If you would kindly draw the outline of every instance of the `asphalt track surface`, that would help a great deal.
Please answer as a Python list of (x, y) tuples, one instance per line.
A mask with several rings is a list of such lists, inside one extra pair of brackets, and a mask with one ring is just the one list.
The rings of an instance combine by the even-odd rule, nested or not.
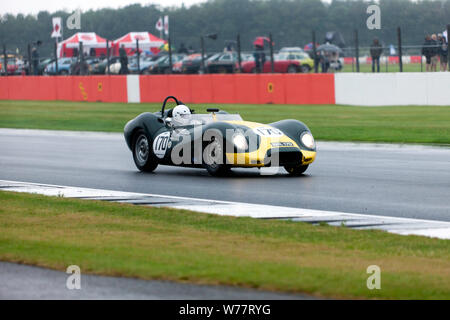
[(0, 129), (0, 179), (133, 192), (180, 196), (321, 210), (446, 221), (450, 221), (450, 147), (436, 147), (384, 145), (318, 142), (318, 159), (302, 177), (291, 178), (283, 171), (276, 175), (263, 176), (257, 169), (235, 169), (230, 177), (218, 178), (209, 176), (206, 170), (160, 166), (151, 174), (138, 172), (121, 134), (55, 132)]
[(66, 284), (69, 275), (64, 272), (4, 262), (0, 262), (0, 299), (17, 300), (25, 299), (30, 300), (75, 300), (79, 299), (88, 300), (103, 299), (138, 300), (142, 299), (153, 300), (253, 300), (287, 300), (310, 299), (310, 297), (303, 295), (284, 294), (221, 286), (208, 286), (177, 283), (166, 281), (149, 281), (136, 279), (86, 275), (81, 271), (81, 289), (68, 290)]
[[(131, 155), (121, 134), (85, 133), (0, 129), (0, 179), (59, 185), (178, 196), (282, 206), (288, 207), (446, 221), (450, 221), (450, 148), (318, 142), (318, 159), (303, 177), (291, 178), (283, 171), (276, 175), (262, 176), (258, 170), (236, 169), (230, 177), (218, 178), (209, 176), (205, 170), (167, 167), (160, 166), (152, 175), (136, 171)], [(229, 299), (234, 300), (257, 299), (308, 299), (308, 296), (281, 294), (226, 287), (200, 286), (167, 282), (82, 275), (82, 290), (69, 290), (64, 286), (68, 275), (63, 272), (0, 262), (0, 299)]]

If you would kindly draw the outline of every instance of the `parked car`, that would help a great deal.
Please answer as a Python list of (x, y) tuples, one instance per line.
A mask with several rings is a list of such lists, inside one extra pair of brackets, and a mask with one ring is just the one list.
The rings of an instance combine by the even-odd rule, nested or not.
[[(147, 69), (145, 73), (150, 74), (168, 74), (170, 70), (170, 66), (169, 55), (164, 55), (166, 56), (162, 56), (152, 63)], [(172, 66), (177, 63), (183, 60), (183, 58), (187, 55), (183, 54), (176, 54), (172, 55)]]
[(307, 73), (311, 71), (314, 67), (314, 60), (310, 58), (310, 57), (307, 53), (303, 52), (283, 52), (278, 55), (278, 59), (283, 60), (298, 60), (301, 64), (300, 68), (300, 72), (305, 73)]
[[(69, 75), (70, 73), (70, 69), (72, 62), (76, 59), (74, 58), (69, 58), (66, 57), (58, 59), (58, 74), (61, 75)], [(52, 62), (47, 65), (44, 70), (44, 74), (49, 75), (56, 75), (56, 62)]]
[(55, 61), (55, 59), (53, 58), (46, 58), (41, 60), (38, 67), (38, 71), (39, 75), (43, 75), (45, 71), (46, 66)]
[(110, 74), (119, 74), (120, 72), (121, 67), (120, 60), (115, 61), (117, 62), (111, 64), (110, 67)]
[[(20, 58), (13, 54), (7, 54), (6, 60), (7, 58), (6, 67), (6, 73), (9, 75), (18, 75), (22, 74), (24, 63)], [(3, 75), (4, 73), (5, 75), (5, 70), (3, 66), (4, 61), (4, 57), (5, 56), (1, 55), (0, 60), (0, 69)]]
[(298, 47), (284, 47), (278, 52), (283, 53), (303, 53), (305, 52), (302, 48)]
[(199, 73), (201, 66), (201, 54), (197, 53), (196, 54), (192, 54), (187, 56), (182, 60), (178, 62), (173, 65), (173, 72), (175, 73), (179, 73), (194, 74)]
[[(156, 56), (140, 57), (139, 66), (139, 71), (138, 68), (137, 58), (138, 57), (134, 56), (129, 58), (129, 62), (128, 67), (130, 73), (143, 74), (148, 74), (148, 68), (156, 62), (160, 57)], [(166, 56), (165, 54), (164, 57)]]
[[(238, 54), (235, 52), (225, 52), (221, 53), (218, 53), (214, 55), (207, 59), (205, 63), (205, 67), (208, 73), (233, 73), (239, 70), (238, 59)], [(254, 58), (249, 54), (241, 54), (241, 61), (248, 61)]]
[[(291, 60), (287, 59), (288, 56), (284, 54), (279, 54), (274, 56), (274, 72), (279, 73), (297, 73), (301, 71), (301, 64), (299, 60)], [(249, 60), (251, 61), (246, 61), (242, 63), (242, 73), (255, 73), (257, 72), (256, 68), (256, 64), (254, 60)], [(267, 73), (271, 72), (271, 61), (267, 59), (263, 67), (263, 73)]]
[[(104, 59), (96, 63), (92, 66), (92, 74), (106, 74), (107, 72), (108, 59), (104, 58)], [(109, 62), (109, 64), (110, 66), (118, 61), (119, 61), (120, 57), (110, 57)]]
[(75, 59), (72, 63), (70, 71), (71, 74), (76, 75), (85, 74), (83, 75), (91, 74), (93, 70), (93, 66), (97, 63), (101, 61), (101, 57), (94, 57), (88, 56), (84, 58), (82, 62), (81, 59)]

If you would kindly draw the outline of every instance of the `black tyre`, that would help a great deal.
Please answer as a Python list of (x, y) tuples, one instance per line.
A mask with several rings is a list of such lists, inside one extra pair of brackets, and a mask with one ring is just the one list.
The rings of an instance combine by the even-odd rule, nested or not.
[(298, 71), (296, 66), (294, 65), (290, 65), (287, 70), (287, 73), (297, 73)]
[(285, 170), (292, 176), (299, 176), (301, 175), (308, 169), (309, 165), (304, 165), (298, 164), (300, 165), (296, 165), (284, 166)]
[(227, 175), (230, 171), (230, 166), (226, 164), (224, 152), (223, 144), (217, 140), (214, 140), (207, 145), (204, 149), (203, 158), (204, 156), (204, 166), (207, 170), (210, 175), (215, 176), (223, 176)]
[(68, 75), (68, 71), (66, 70), (62, 70), (58, 73), (61, 75), (66, 76)]
[(221, 74), (225, 74), (229, 72), (227, 71), (226, 67), (221, 66), (221, 68), (220, 66), (217, 70), (217, 73)]
[(157, 168), (158, 164), (156, 157), (153, 152), (152, 144), (152, 140), (148, 136), (143, 130), (139, 130), (134, 134), (132, 147), (133, 152), (133, 158), (136, 166), (140, 171), (145, 172), (153, 172)]
[(302, 73), (309, 73), (311, 69), (310, 66), (306, 65), (302, 65), (300, 69)]

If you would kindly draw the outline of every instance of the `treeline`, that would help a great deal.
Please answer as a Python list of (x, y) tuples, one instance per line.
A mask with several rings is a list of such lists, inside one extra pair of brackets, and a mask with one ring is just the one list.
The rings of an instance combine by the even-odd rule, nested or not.
[[(354, 42), (353, 37), (355, 29), (359, 30), (360, 46), (369, 45), (373, 38), (377, 36), (384, 44), (396, 44), (396, 27), (402, 26), (404, 45), (422, 45), (425, 34), (442, 32), (450, 21), (450, 0), (433, 1), (391, 0), (382, 0), (375, 2), (381, 7), (381, 30), (368, 30), (366, 23), (368, 16), (366, 9), (374, 1), (352, 0), (334, 0), (330, 3), (324, 3), (319, 0), (209, 0), (208, 2), (188, 7), (162, 8), (154, 5), (144, 6), (137, 4), (127, 6), (120, 9), (102, 9), (83, 12), (81, 16), (81, 30), (72, 30), (64, 29), (64, 39), (79, 31), (88, 32), (93, 31), (104, 37), (113, 40), (130, 31), (148, 31), (159, 36), (159, 32), (155, 31), (155, 23), (159, 17), (168, 14), (170, 18), (170, 28), (174, 47), (178, 46), (182, 43), (195, 49), (199, 49), (200, 41), (199, 36), (211, 33), (219, 33), (218, 41), (206, 40), (208, 50), (221, 50), (227, 40), (234, 40), (240, 32), (243, 50), (250, 50), (253, 38), (272, 33), (276, 48), (286, 46), (302, 46), (311, 41), (311, 31), (316, 30), (319, 43), (324, 41), (326, 31), (339, 31), (343, 36), (347, 46), (353, 46)], [(52, 16), (62, 16), (64, 23), (71, 12), (57, 12), (51, 13), (44, 11), (35, 16), (20, 14), (16, 15), (6, 14), (1, 16), (0, 29), (0, 43), (7, 45), (8, 50), (15, 51), (17, 47), (24, 54), (27, 44), (40, 40), (44, 43), (40, 54), (51, 54), (53, 40), (50, 37)]]

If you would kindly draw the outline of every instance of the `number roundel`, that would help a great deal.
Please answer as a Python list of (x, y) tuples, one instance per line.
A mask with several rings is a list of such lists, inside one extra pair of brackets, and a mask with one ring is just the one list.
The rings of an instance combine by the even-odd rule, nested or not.
[(157, 157), (161, 159), (164, 158), (168, 148), (170, 139), (170, 132), (164, 132), (156, 137), (153, 143), (153, 151), (156, 156)]

